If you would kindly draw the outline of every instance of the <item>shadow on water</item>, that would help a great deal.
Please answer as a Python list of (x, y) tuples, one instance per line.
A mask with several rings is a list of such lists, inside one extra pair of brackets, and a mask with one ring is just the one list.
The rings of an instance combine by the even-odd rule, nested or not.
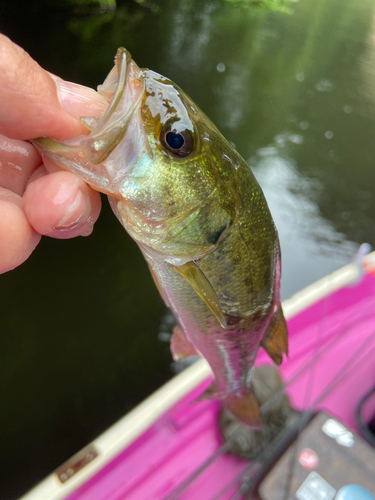
[[(36, 1), (25, 4), (16, 0), (0, 6), (0, 29), (29, 51), (46, 69), (70, 80), (94, 87), (108, 74), (117, 46), (125, 45), (139, 64), (162, 73), (178, 83), (208, 115), (248, 161), (264, 189), (279, 230), (283, 254), (283, 298), (347, 262), (364, 240), (374, 245), (375, 175), (373, 153), (375, 89), (374, 83), (375, 33), (372, 0), (302, 0), (298, 3), (286, 2), (292, 13), (244, 8), (241, 3), (222, 0), (118, 1), (116, 11), (110, 1), (88, 14), (84, 2), (78, 10), (59, 2)], [(137, 247), (124, 232), (106, 204), (92, 236), (71, 241), (44, 240), (26, 264), (0, 278), (2, 348), (0, 352), (1, 385), (1, 498), (16, 498), (159, 387), (172, 376), (168, 344), (160, 341), (159, 328), (166, 311)]]

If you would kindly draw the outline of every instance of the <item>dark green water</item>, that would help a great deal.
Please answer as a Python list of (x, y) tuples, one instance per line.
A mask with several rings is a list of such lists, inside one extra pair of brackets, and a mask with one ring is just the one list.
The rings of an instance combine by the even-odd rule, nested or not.
[[(350, 260), (361, 242), (375, 243), (375, 84), (375, 2), (368, 0), (301, 0), (293, 6), (294, 14), (249, 10), (218, 0), (171, 0), (138, 4), (132, 1), (120, 4), (116, 12), (91, 15), (51, 7), (59, 4), (30, 1), (26, 7), (18, 0), (0, 5), (0, 29), (29, 51), (46, 69), (67, 79), (94, 87), (102, 81), (110, 69), (117, 46), (127, 46), (139, 66), (150, 67), (177, 82), (213, 120), (249, 163), (263, 186), (280, 233), (283, 256), (282, 294), (284, 298)], [(168, 345), (157, 338), (165, 309), (137, 247), (125, 233), (106, 204), (91, 237), (67, 241), (45, 239), (26, 264), (0, 277), (1, 326), (0, 381), (0, 499), (15, 499), (173, 376)]]

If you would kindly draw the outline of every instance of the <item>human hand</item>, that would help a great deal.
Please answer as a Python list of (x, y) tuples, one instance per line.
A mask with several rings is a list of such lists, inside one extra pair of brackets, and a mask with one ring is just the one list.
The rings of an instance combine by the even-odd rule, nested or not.
[(22, 49), (13, 43), (4, 35), (0, 35), (0, 274), (13, 269), (28, 258), (40, 240), (42, 235), (63, 239), (90, 234), (94, 223), (98, 218), (101, 206), (100, 195), (72, 173), (60, 170), (50, 159), (41, 157), (36, 149), (28, 140), (44, 136), (48, 136), (58, 140), (66, 140), (88, 132), (79, 119), (80, 116), (100, 116), (104, 113), (108, 104), (106, 100), (92, 89), (64, 81), (45, 71)]

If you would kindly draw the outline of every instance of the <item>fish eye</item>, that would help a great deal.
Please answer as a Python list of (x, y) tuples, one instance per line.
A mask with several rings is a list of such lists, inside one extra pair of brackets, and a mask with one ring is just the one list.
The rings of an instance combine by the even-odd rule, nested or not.
[(164, 147), (174, 154), (178, 156), (186, 156), (192, 151), (193, 147), (193, 137), (191, 133), (188, 129), (178, 132), (170, 126), (164, 129), (161, 134), (160, 138), (162, 143)]

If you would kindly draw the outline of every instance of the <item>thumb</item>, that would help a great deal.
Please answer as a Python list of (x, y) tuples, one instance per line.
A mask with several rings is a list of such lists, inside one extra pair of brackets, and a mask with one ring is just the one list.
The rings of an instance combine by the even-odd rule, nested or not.
[(10, 138), (26, 140), (44, 136), (49, 136), (59, 140), (65, 140), (86, 133), (87, 129), (83, 125), (78, 118), (83, 115), (100, 116), (105, 112), (108, 102), (94, 90), (72, 83), (64, 81), (50, 74), (43, 69), (22, 49), (5, 36), (0, 34), (0, 133)]

